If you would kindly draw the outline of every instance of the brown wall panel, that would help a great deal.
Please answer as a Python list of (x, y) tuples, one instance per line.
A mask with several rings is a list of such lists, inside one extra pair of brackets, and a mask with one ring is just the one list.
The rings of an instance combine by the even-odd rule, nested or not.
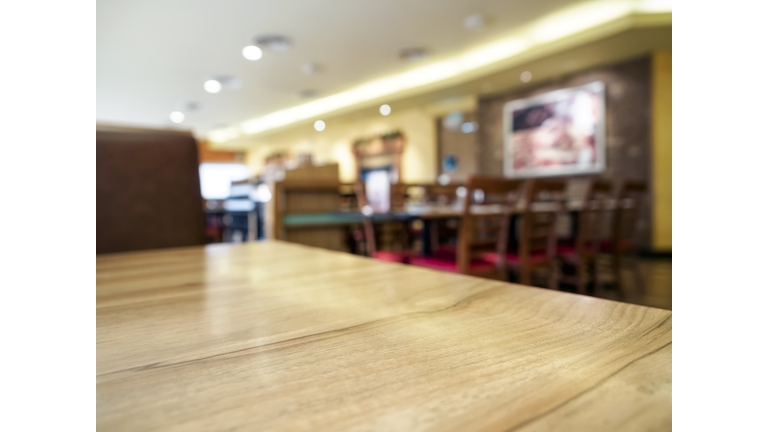
[[(624, 178), (651, 181), (651, 90), (650, 86), (651, 62), (649, 55), (613, 65), (577, 73), (531, 87), (481, 99), (478, 106), (479, 140), (478, 164), (480, 174), (503, 176), (503, 105), (510, 101), (556, 90), (580, 85), (595, 81), (603, 81), (606, 85), (606, 169), (602, 177), (614, 180)], [(651, 204), (650, 199), (646, 211), (640, 216), (638, 233), (642, 248), (651, 248)], [(578, 180), (573, 186), (578, 189)]]
[(203, 245), (205, 220), (203, 211), (198, 168), (198, 150), (195, 140), (190, 134), (146, 131), (126, 132), (97, 130), (96, 138), (97, 192), (96, 254), (138, 250)]

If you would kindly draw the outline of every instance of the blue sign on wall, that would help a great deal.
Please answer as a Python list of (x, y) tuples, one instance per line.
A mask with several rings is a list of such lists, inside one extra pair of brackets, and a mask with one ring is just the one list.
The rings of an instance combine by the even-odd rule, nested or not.
[(448, 154), (443, 158), (442, 163), (443, 170), (447, 173), (451, 173), (455, 171), (457, 167), (458, 162), (457, 158), (455, 154)]

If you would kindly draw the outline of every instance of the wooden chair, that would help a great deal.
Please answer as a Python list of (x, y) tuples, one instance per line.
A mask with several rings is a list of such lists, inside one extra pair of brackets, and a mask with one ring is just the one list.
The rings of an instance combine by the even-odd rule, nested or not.
[(501, 263), (486, 259), (485, 255), (493, 253), (503, 247), (506, 252), (507, 236), (502, 233), (503, 219), (510, 214), (503, 209), (513, 206), (523, 181), (488, 177), (470, 176), (465, 186), (461, 220), (459, 229), (457, 250), (454, 256), (447, 254), (436, 254), (426, 257), (416, 257), (411, 260), (411, 264), (438, 270), (501, 279), (505, 279), (505, 267)]
[(578, 293), (587, 294), (588, 273), (592, 273), (592, 279), (599, 291), (599, 279), (597, 273), (596, 258), (599, 246), (600, 229), (606, 221), (605, 211), (611, 198), (612, 183), (606, 180), (592, 179), (588, 182), (581, 199), (582, 208), (578, 213), (578, 223), (575, 238), (558, 244), (557, 255), (563, 262), (574, 267), (576, 271), (575, 278), (562, 276), (563, 281), (575, 283)]
[[(408, 221), (387, 221), (381, 224), (379, 229), (380, 237), (385, 237), (381, 243), (377, 241), (375, 225), (373, 219), (374, 213), (368, 202), (365, 190), (365, 185), (361, 182), (356, 182), (354, 186), (359, 209), (363, 214), (363, 222), (366, 250), (366, 254), (370, 257), (385, 261), (407, 263), (411, 257), (415, 255), (409, 248), (408, 229)], [(405, 197), (407, 185), (395, 184), (390, 187), (390, 211), (401, 211), (405, 204)], [(377, 244), (385, 243), (388, 247), (381, 249), (377, 248)]]
[(647, 185), (644, 181), (622, 180), (617, 184), (611, 209), (613, 214), (611, 226), (611, 239), (600, 241), (600, 250), (610, 256), (613, 276), (615, 285), (619, 293), (620, 298), (626, 298), (627, 293), (622, 281), (621, 270), (624, 262), (628, 260), (631, 264), (636, 286), (637, 294), (642, 294), (644, 290), (644, 283), (640, 267), (636, 237), (638, 214), (644, 206), (647, 193)]
[[(509, 204), (506, 208), (507, 215), (502, 219), (503, 224), (497, 252), (485, 254), (483, 258), (518, 273), (520, 284), (531, 285), (532, 273), (536, 270), (543, 268), (549, 269), (548, 287), (552, 289), (558, 289), (559, 275), (556, 254), (557, 239), (556, 234), (557, 218), (563, 210), (567, 182), (563, 180), (548, 180), (530, 179), (524, 183), (522, 195), (514, 207)], [(516, 211), (522, 214), (517, 247), (517, 251), (509, 251), (506, 242), (511, 223), (511, 211)]]

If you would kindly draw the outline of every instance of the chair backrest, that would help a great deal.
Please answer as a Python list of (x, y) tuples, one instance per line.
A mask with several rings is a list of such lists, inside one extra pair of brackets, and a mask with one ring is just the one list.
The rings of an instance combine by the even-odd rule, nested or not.
[(363, 225), (365, 238), (366, 252), (368, 256), (372, 256), (376, 250), (376, 244), (375, 233), (371, 216), (372, 216), (372, 210), (368, 204), (364, 183), (357, 181), (354, 185), (355, 194), (359, 209), (363, 214)]
[(647, 183), (643, 181), (631, 180), (623, 180), (618, 182), (615, 195), (615, 215), (612, 239), (614, 247), (627, 248), (631, 248), (635, 246), (638, 215), (646, 203), (647, 195)]
[[(359, 209), (363, 215), (363, 230), (365, 238), (365, 245), (367, 256), (373, 256), (375, 252), (379, 251), (381, 246), (376, 238), (376, 231), (373, 221), (373, 210), (368, 202), (364, 183), (357, 181), (354, 185), (355, 194)], [(400, 243), (394, 248), (403, 250), (408, 247), (407, 232), (407, 221), (388, 221), (383, 223), (383, 246), (390, 246), (394, 243)], [(406, 192), (409, 185), (399, 183), (391, 185), (390, 190), (390, 212), (399, 211), (403, 211), (405, 207)]]
[(563, 180), (543, 179), (530, 179), (525, 182), (522, 198), (518, 205), (518, 211), (522, 212), (521, 226), (518, 244), (518, 251), (521, 265), (524, 269), (529, 266), (531, 253), (544, 252), (549, 259), (553, 259), (556, 251), (556, 227), (557, 219), (563, 210), (566, 194), (567, 181)]
[[(513, 207), (518, 200), (524, 182), (520, 180), (514, 180), (498, 177), (489, 177), (472, 175), (468, 179), (464, 188), (463, 197), (462, 215), (457, 252), (457, 265), (461, 273), (468, 273), (472, 259), (485, 252), (497, 252), (503, 249), (503, 256), (507, 253), (508, 221)], [(503, 270), (503, 264), (498, 262), (498, 269)]]
[(199, 174), (197, 143), (191, 134), (173, 131), (130, 129), (101, 130), (97, 128), (96, 137), (96, 195), (97, 201), (96, 254), (151, 249), (201, 245), (205, 243), (205, 219)]
[(579, 213), (579, 219), (575, 245), (577, 255), (583, 256), (588, 248), (596, 251), (600, 237), (602, 228), (611, 223), (612, 219), (608, 212), (612, 198), (613, 185), (610, 181), (596, 178), (589, 180), (581, 200), (582, 207)]

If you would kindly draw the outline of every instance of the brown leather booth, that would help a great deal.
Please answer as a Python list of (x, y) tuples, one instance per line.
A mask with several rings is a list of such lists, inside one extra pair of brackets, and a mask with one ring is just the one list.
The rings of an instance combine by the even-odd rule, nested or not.
[(102, 127), (97, 127), (96, 138), (96, 192), (97, 203), (96, 254), (199, 245), (204, 244), (205, 219), (200, 187), (197, 144), (193, 136), (188, 132)]

